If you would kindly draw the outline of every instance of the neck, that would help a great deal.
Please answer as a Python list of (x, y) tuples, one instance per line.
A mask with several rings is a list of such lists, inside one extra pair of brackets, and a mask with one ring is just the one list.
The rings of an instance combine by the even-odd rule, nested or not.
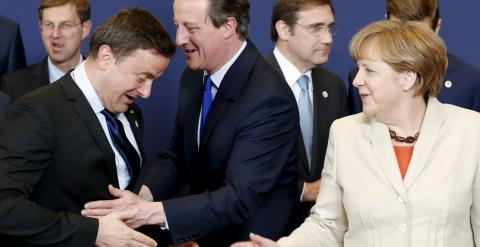
[(290, 48), (287, 43), (287, 41), (277, 41), (276, 46), (282, 55), (300, 71), (300, 73), (304, 74), (308, 71), (315, 67), (315, 65), (310, 63), (306, 63), (302, 61), (298, 57), (294, 55), (294, 53)]
[(232, 58), (238, 51), (241, 47), (244, 41), (238, 38), (232, 37), (228, 38), (231, 39), (229, 42), (225, 42), (222, 52), (218, 52), (216, 60), (220, 61), (216, 67), (212, 68), (207, 68), (206, 71), (210, 74), (212, 74), (216, 72)]
[(50, 58), (53, 64), (59, 69), (65, 73), (72, 69), (79, 63), (80, 59), (80, 53), (79, 53), (75, 55), (69, 60), (61, 63), (58, 63), (54, 61)]
[(422, 96), (414, 96), (414, 99), (398, 104), (397, 110), (389, 117), (383, 122), (386, 123), (389, 129), (395, 131), (397, 135), (405, 137), (406, 136), (413, 136), (420, 131), (423, 121), (426, 110), (426, 103)]

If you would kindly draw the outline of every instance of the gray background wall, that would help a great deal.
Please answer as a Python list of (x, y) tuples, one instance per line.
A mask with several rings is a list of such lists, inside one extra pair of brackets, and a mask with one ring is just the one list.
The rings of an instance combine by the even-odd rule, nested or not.
[[(145, 142), (147, 158), (153, 157), (155, 153), (167, 144), (172, 130), (177, 100), (178, 80), (185, 65), (182, 52), (178, 50), (169, 67), (163, 76), (154, 83), (151, 97), (147, 100), (143, 100), (139, 102), (143, 110), (145, 118)], [(476, 45), (480, 43), (480, 1), (476, 0), (440, 0), (443, 25), (440, 34), (447, 44), (449, 51), (461, 57), (480, 69), (480, 48)], [(334, 46), (331, 53), (329, 62), (325, 66), (340, 75), (345, 81), (349, 70), (353, 65), (347, 50), (349, 40), (357, 30), (370, 22), (384, 18), (385, 0), (334, 0), (336, 20), (342, 31), (334, 38)], [(27, 0), (1, 0), (0, 5), (0, 14), (8, 17), (20, 23), (28, 64), (35, 63), (43, 58), (46, 54), (43, 47), (37, 23), (38, 19), (37, 9), (39, 1)], [(92, 20), (94, 27), (123, 7), (138, 7), (147, 9), (163, 22), (170, 32), (173, 38), (175, 37), (172, 13), (172, 0), (91, 0), (92, 14)], [(271, 10), (274, 0), (251, 0), (251, 15), (250, 36), (262, 53), (268, 52), (273, 46), (269, 38), (269, 34)], [(88, 40), (83, 45), (84, 54), (86, 54)]]

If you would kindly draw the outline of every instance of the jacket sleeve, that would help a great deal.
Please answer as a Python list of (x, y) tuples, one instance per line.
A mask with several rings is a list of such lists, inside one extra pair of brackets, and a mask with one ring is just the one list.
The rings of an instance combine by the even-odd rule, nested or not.
[(36, 185), (41, 182), (44, 173), (52, 161), (53, 146), (55, 141), (54, 136), (54, 130), (47, 111), (42, 107), (40, 103), (28, 98), (22, 99), (13, 104), (5, 120), (0, 126), (0, 233), (17, 237), (28, 243), (35, 245), (62, 246), (94, 246), (98, 228), (98, 220), (84, 217), (68, 212), (56, 212), (43, 207), (35, 202), (34, 195), (36, 191)]

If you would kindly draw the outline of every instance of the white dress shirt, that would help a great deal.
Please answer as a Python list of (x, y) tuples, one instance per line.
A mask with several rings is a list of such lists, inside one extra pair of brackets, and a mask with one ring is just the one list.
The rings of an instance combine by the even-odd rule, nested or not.
[[(99, 121), (111, 147), (114, 152), (117, 173), (120, 189), (125, 189), (128, 185), (131, 179), (131, 176), (128, 168), (125, 162), (113, 143), (111, 139), (105, 117), (101, 112), (105, 108), (93, 87), (85, 71), (84, 62), (81, 62), (71, 74), (72, 78), (83, 93), (96, 115)], [(122, 123), (126, 136), (141, 158), (139, 148), (129, 123), (124, 113), (119, 113), (115, 115)]]

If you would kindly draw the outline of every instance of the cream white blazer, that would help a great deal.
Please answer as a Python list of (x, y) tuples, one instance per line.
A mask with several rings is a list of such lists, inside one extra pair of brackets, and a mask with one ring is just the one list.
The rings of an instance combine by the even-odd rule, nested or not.
[(329, 140), (319, 195), (308, 219), (289, 236), (279, 240), (280, 246), (363, 247), (466, 247), (480, 246), (480, 173), (479, 168), (480, 146), (480, 114), (472, 111), (438, 102), (436, 98), (430, 98), (420, 132), (419, 138), (416, 143), (410, 164), (404, 179), (401, 176), (387, 126), (361, 113), (336, 120), (331, 127)]

